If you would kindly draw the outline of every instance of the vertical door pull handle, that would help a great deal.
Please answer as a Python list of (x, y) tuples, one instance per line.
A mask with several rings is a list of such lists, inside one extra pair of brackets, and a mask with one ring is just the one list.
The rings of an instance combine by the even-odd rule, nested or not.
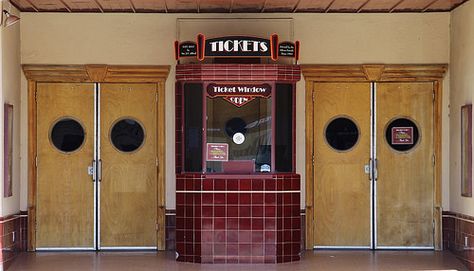
[(372, 159), (369, 159), (368, 164), (366, 164), (364, 165), (364, 169), (365, 173), (369, 175), (369, 181), (371, 181), (373, 177), (372, 163)]
[(102, 180), (102, 160), (100, 159), (98, 160), (97, 171), (97, 178), (100, 183)]

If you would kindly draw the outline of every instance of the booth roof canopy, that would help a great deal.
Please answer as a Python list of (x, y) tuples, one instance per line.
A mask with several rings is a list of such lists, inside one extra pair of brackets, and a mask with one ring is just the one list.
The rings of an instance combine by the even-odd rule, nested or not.
[(469, 0), (9, 0), (13, 5), (23, 12), (95, 12), (99, 13), (108, 12), (143, 13), (248, 13), (301, 12), (324, 13), (365, 13), (376, 12), (380, 13), (403, 12), (448, 12)]

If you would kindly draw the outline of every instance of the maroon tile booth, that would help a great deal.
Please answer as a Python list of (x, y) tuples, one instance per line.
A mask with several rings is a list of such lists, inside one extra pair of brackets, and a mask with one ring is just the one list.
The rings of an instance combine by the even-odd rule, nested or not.
[[(300, 78), (300, 67), (294, 64), (278, 64), (278, 52), (267, 53), (262, 57), (245, 55), (244, 64), (239, 64), (238, 58), (227, 59), (215, 57), (213, 61), (203, 61), (204, 56), (212, 55), (210, 44), (201, 36), (197, 43), (189, 42), (183, 44), (176, 42), (175, 46), (178, 63), (176, 71), (176, 248), (178, 261), (201, 263), (278, 263), (300, 260), (301, 227), (300, 216), (300, 177), (295, 171), (295, 84)], [(278, 48), (278, 41), (272, 37), (262, 48)], [(225, 41), (243, 39), (235, 37), (218, 38)], [(191, 53), (182, 51), (191, 43)], [(183, 57), (189, 57), (194, 61), (186, 61), (178, 61)]]

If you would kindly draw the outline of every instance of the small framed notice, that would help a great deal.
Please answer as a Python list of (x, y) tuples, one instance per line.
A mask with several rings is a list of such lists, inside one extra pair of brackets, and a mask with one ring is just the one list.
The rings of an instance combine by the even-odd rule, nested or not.
[(410, 145), (414, 144), (413, 135), (413, 127), (393, 127), (392, 130), (392, 140), (391, 144), (396, 145)]
[(207, 143), (207, 161), (228, 161), (228, 155), (229, 145), (225, 143)]

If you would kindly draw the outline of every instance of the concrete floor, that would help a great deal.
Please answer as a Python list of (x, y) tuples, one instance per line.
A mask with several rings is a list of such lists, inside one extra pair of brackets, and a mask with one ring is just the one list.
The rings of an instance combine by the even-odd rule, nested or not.
[(208, 270), (213, 271), (245, 271), (249, 270), (260, 271), (274, 270), (279, 271), (286, 271), (349, 270), (353, 271), (364, 270), (468, 270), (451, 252), (415, 251), (379, 251), (375, 252), (367, 251), (310, 251), (304, 253), (303, 259), (299, 262), (280, 264), (240, 265), (224, 264), (196, 264), (176, 262), (174, 258), (174, 253), (168, 252), (102, 252), (96, 253), (90, 252), (60, 253), (54, 252), (24, 253), (17, 257), (8, 270), (14, 271), (18, 270), (39, 271), (81, 271), (92, 270), (109, 271), (131, 270), (135, 271), (148, 270), (156, 270), (173, 271), (177, 270), (190, 271)]

